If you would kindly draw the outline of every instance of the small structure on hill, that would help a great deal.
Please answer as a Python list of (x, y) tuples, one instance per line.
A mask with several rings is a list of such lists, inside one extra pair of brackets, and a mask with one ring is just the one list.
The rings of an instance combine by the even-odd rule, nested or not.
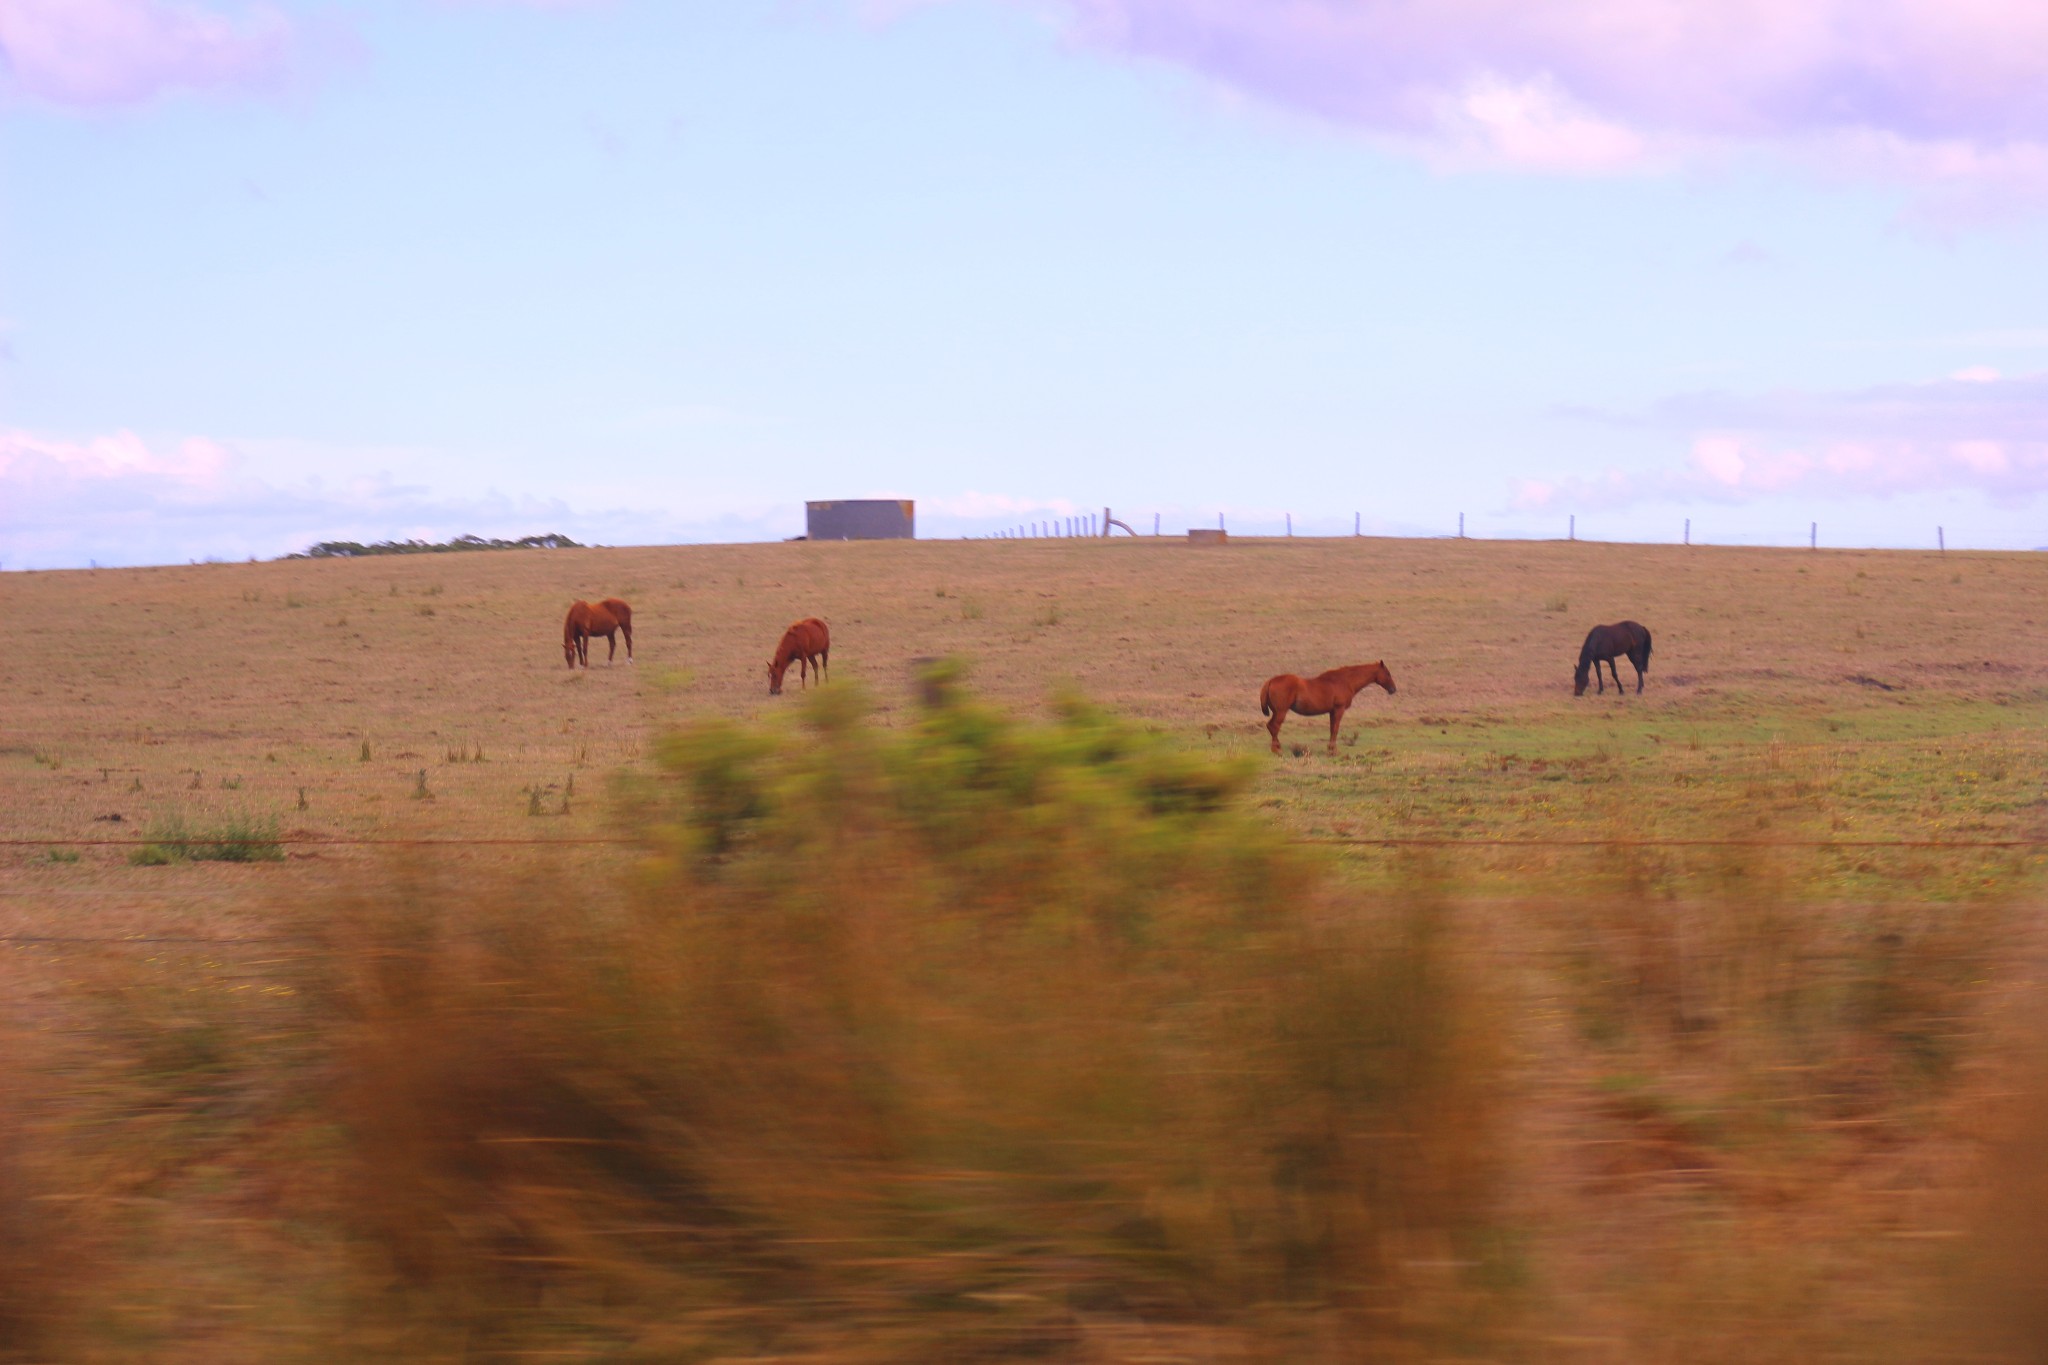
[(807, 502), (807, 539), (812, 540), (914, 539), (914, 501), (909, 499), (818, 500)]

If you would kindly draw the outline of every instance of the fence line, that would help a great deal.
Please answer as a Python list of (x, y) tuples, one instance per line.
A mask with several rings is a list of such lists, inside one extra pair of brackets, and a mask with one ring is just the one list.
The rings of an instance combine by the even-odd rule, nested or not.
[[(1306, 837), (1287, 840), (1298, 845), (1381, 847), (1577, 847), (1837, 848), (1852, 849), (1909, 848), (1956, 848), (1979, 849), (2048, 848), (2048, 838), (1985, 840), (1862, 840), (1641, 838), (1598, 837), (1590, 838)], [(649, 840), (628, 836), (579, 836), (528, 838), (423, 838), (283, 837), (205, 838), (170, 835), (153, 838), (108, 839), (22, 838), (0, 839), (0, 847), (281, 847), (285, 846), (468, 847), (491, 846), (548, 847), (646, 845)]]

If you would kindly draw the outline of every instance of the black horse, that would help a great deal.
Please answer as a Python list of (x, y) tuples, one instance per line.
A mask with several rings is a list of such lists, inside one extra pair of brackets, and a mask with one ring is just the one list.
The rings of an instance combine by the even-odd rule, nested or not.
[(1582, 647), (1574, 678), (1574, 696), (1583, 695), (1588, 679), (1589, 668), (1600, 692), (1605, 693), (1599, 666), (1605, 660), (1619, 691), (1622, 686), (1614, 659), (1626, 654), (1637, 672), (1638, 693), (1642, 692), (1644, 675), (1648, 669), (1651, 650), (1651, 635), (1645, 627), (1635, 621), (1624, 621), (1616, 624), (1595, 626), (1589, 633)]

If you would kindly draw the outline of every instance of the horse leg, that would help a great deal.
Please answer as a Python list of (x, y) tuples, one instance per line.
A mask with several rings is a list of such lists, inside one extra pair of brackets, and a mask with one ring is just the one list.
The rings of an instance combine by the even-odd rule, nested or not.
[(628, 661), (630, 665), (634, 662), (632, 632), (630, 624), (622, 623), (621, 628), (625, 638), (625, 642), (628, 653)]
[(1328, 749), (1330, 756), (1335, 757), (1336, 743), (1341, 722), (1348, 708), (1340, 705), (1332, 709), (1330, 713), (1330, 731)]
[(1644, 663), (1635, 656), (1631, 654), (1631, 662), (1637, 674), (1638, 682), (1638, 694), (1642, 694), (1645, 672)]
[(1618, 664), (1614, 659), (1610, 659), (1609, 666), (1616, 684), (1617, 692), (1620, 693), (1624, 691), (1623, 685), (1619, 676)]
[(1275, 707), (1267, 726), (1271, 739), (1271, 752), (1276, 755), (1281, 754), (1281, 748), (1278, 736), (1288, 710), (1284, 707)]
[(608, 645), (607, 664), (612, 667), (615, 658), (617, 643), (615, 632), (607, 632), (605, 637)]
[(827, 666), (829, 662), (829, 648), (821, 651), (819, 657), (819, 667), (822, 681), (827, 675)]

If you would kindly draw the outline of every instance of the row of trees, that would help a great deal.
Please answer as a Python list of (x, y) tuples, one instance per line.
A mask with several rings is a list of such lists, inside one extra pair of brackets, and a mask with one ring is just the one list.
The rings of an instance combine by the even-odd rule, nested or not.
[(307, 551), (285, 556), (289, 559), (342, 558), (382, 555), (417, 554), (493, 550), (585, 548), (578, 542), (558, 532), (510, 540), (463, 535), (444, 542), (428, 542), (417, 540), (383, 541), (367, 544), (350, 541), (324, 541), (311, 546)]

